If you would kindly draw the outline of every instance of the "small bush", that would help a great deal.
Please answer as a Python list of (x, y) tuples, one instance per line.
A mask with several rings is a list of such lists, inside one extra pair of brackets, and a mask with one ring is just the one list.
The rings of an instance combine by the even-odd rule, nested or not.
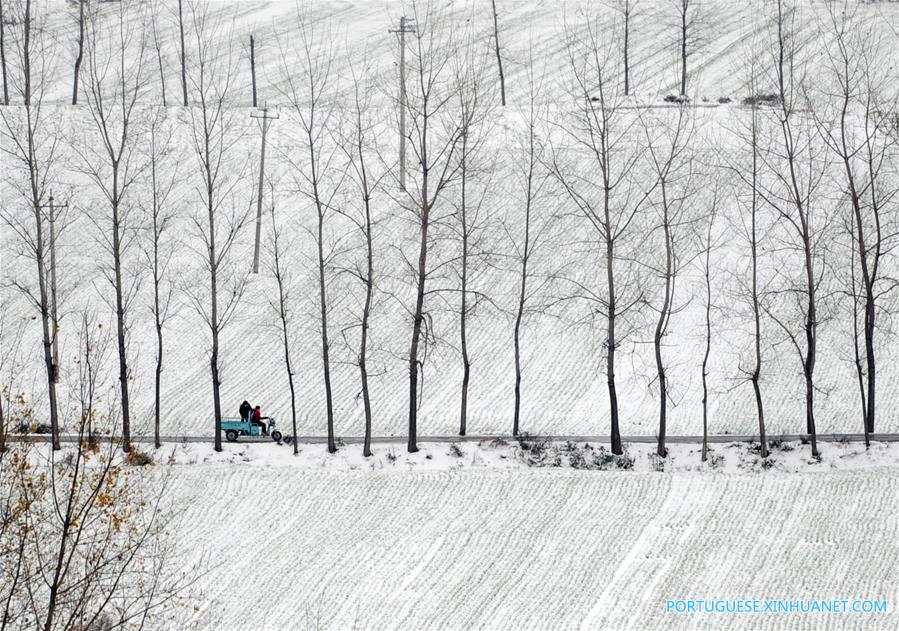
[(127, 457), (127, 461), (134, 466), (146, 466), (154, 464), (153, 458), (147, 453), (133, 448)]
[(727, 104), (732, 102), (732, 101), (731, 97), (723, 96), (725, 97), (719, 97), (717, 101), (720, 104)]
[(785, 452), (789, 452), (794, 450), (793, 446), (782, 438), (775, 438), (768, 441), (769, 449), (772, 450), (776, 449)]
[(670, 94), (663, 97), (664, 102), (669, 103), (675, 103), (682, 104), (690, 102), (690, 98), (686, 95), (676, 95)]
[(745, 106), (758, 106), (762, 105), (769, 106), (778, 106), (781, 102), (780, 96), (776, 94), (766, 94), (758, 93), (760, 94), (751, 95), (743, 99), (741, 103)]
[(455, 443), (451, 443), (448, 454), (454, 457), (459, 458), (463, 457), (464, 453), (460, 447)]
[(392, 463), (396, 462), (398, 458), (397, 454), (395, 452), (393, 447), (392, 446), (386, 455), (387, 459)]

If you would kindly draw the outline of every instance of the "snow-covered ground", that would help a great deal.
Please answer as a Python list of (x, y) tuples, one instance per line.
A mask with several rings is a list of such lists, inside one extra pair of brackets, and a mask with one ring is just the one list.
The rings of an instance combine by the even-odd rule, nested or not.
[[(518, 279), (510, 236), (520, 239), (521, 189), (511, 142), (520, 124), (517, 110), (527, 49), (535, 51), (535, 64), (546, 64), (547, 129), (566, 118), (564, 28), (581, 29), (586, 18), (580, 5), (519, 1), (500, 4), (501, 27), (509, 58), (510, 109), (495, 113), (485, 153), (496, 156), (486, 202), (494, 214), (484, 241), (496, 258), (472, 275), (471, 287), (489, 298), (472, 314), (468, 334), (472, 368), (468, 430), (475, 433), (509, 433), (514, 385), (512, 331)], [(601, 258), (582, 218), (575, 217), (561, 192), (550, 187), (542, 212), (557, 214), (544, 244), (531, 261), (537, 281), (523, 329), (522, 429), (533, 433), (594, 435), (608, 431), (608, 402), (603, 365), (604, 332), (591, 303), (570, 300), (571, 285), (541, 281), (563, 273), (600, 290)], [(164, 168), (178, 170), (172, 238), (176, 312), (167, 324), (162, 409), (163, 434), (208, 434), (212, 425), (208, 332), (187, 297), (205, 286), (201, 242), (191, 219), (197, 212), (195, 157), (191, 155), (186, 111), (169, 107), (179, 161)], [(63, 141), (54, 177), (58, 197), (70, 199), (69, 225), (60, 238), (62, 400), (72, 399), (82, 313), (94, 324), (112, 325), (111, 289), (104, 276), (110, 263), (96, 227), (108, 225), (101, 194), (79, 172), (84, 166), (67, 146), (97, 141), (85, 106), (46, 105)], [(416, 257), (416, 229), (385, 190), (373, 202), (379, 222), (375, 236), (378, 283), (372, 319), (370, 365), (374, 434), (401, 435), (405, 430), (411, 285), (405, 262)], [(301, 434), (324, 434), (324, 401), (312, 228), (315, 213), (285, 163), (300, 150), (296, 117), (283, 110), (267, 161), (290, 245), (292, 336)], [(713, 433), (750, 433), (756, 430), (753, 394), (744, 374), (751, 355), (746, 306), (734, 292), (745, 281), (746, 247), (736, 233), (742, 208), (728, 195), (719, 223), (723, 245), (712, 256), (715, 309), (710, 371), (710, 428)], [(239, 310), (221, 340), (224, 414), (236, 415), (239, 402), (247, 398), (284, 422), (291, 408), (272, 300), (275, 283), (265, 271), (251, 278)], [(441, 290), (426, 300), (430, 338), (423, 366), (419, 432), (446, 435), (457, 431), (461, 366), (456, 298), (458, 243), (452, 239), (451, 212), (458, 191), (450, 189), (440, 208), (443, 227), (435, 227), (434, 275), (429, 288)], [(727, 134), (746, 114), (739, 70), (741, 46), (758, 28), (755, 3), (711, 2), (704, 6), (704, 41), (693, 57), (692, 92), (716, 107), (696, 110), (696, 145), (734, 147)], [(335, 424), (338, 435), (360, 435), (363, 408), (357, 367), (359, 288), (341, 270), (355, 266), (359, 252), (347, 222), (333, 216), (326, 230), (327, 247), (339, 253), (329, 270)], [(858, 432), (860, 407), (852, 357), (848, 304), (838, 275), (828, 276), (816, 371), (818, 431)], [(678, 282), (675, 313), (664, 343), (670, 381), (669, 434), (699, 434), (702, 299), (697, 268), (690, 268)], [(5, 228), (0, 235), (4, 310), (24, 325), (21, 358), (11, 389), (24, 392), (43, 421), (46, 407), (39, 325), (32, 305), (6, 281), (33, 286), (35, 274), (15, 233)], [(657, 426), (657, 390), (651, 340), (651, 310), (645, 309), (619, 350), (618, 387), (623, 434), (652, 434)], [(790, 433), (805, 429), (800, 360), (775, 324), (764, 319), (762, 382), (769, 433)], [(641, 3), (633, 47), (635, 99), (658, 103), (677, 64), (665, 26), (672, 6), (656, 1)], [(390, 76), (395, 49), (386, 30), (408, 6), (362, 1), (309, 4), (315, 19), (328, 17), (352, 45), (370, 44), (373, 64)], [(144, 272), (128, 317), (133, 432), (147, 434), (152, 416), (155, 337), (149, 312), (150, 284)], [(273, 37), (296, 17), (292, 2), (210, 3), (211, 10), (234, 19), (235, 33), (258, 32), (263, 89), (276, 101), (279, 66)], [(888, 293), (878, 325), (878, 432), (899, 430), (895, 406), (899, 376), (899, 350), (889, 314), (899, 297)], [(229, 123), (237, 141), (234, 161), (256, 165), (259, 127), (238, 107)], [(887, 35), (899, 17), (897, 6), (885, 3), (859, 5)], [(451, 1), (445, 7), (450, 24), (462, 23), (472, 9), (484, 14), (486, 6)], [(69, 50), (60, 47), (52, 65), (61, 90), (68, 82)], [(135, 245), (126, 258), (126, 283), (134, 287), (143, 255)], [(251, 265), (252, 237), (248, 227), (234, 257), (237, 268)], [(238, 199), (253, 200), (256, 182), (250, 166), (236, 185)], [(834, 248), (827, 261), (838, 270), (849, 253), (838, 237), (826, 237)], [(803, 4), (803, 20), (811, 27), (822, 23), (822, 4)], [(174, 38), (170, 6), (156, 6), (164, 38)], [(61, 10), (50, 19), (62, 42), (73, 25)], [(377, 128), (387, 153), (396, 139), (391, 124)], [(174, 51), (167, 48), (170, 90), (178, 85)], [(117, 376), (110, 371), (101, 375), (104, 392), (114, 397)], [(3, 186), (3, 203), (23, 212), (12, 187)], [(763, 285), (783, 259), (763, 259)], [(270, 232), (266, 216), (262, 269), (266, 270)], [(477, 36), (488, 44), (491, 31), (481, 19)], [(157, 75), (150, 72), (147, 98), (155, 98)], [(337, 199), (352, 211), (354, 200), (347, 191)], [(339, 55), (333, 73), (345, 76), (346, 64)], [(892, 255), (883, 262), (886, 270), (896, 269)], [(382, 82), (376, 97), (392, 94)], [(718, 106), (717, 97), (731, 97), (732, 103)], [(18, 177), (3, 155), (9, 178)]]
[(425, 471), (550, 468), (598, 471), (623, 470), (637, 472), (752, 474), (762, 472), (797, 473), (858, 471), (899, 466), (899, 442), (873, 442), (868, 450), (859, 442), (828, 442), (819, 444), (821, 458), (811, 458), (809, 446), (796, 441), (770, 440), (770, 454), (766, 462), (760, 456), (757, 444), (739, 442), (711, 444), (705, 464), (701, 460), (701, 447), (697, 444), (679, 443), (669, 444), (667, 459), (656, 457), (654, 443), (625, 444), (625, 456), (617, 458), (601, 445), (582, 442), (561, 442), (523, 437), (519, 442), (491, 439), (477, 442), (437, 443), (421, 442), (417, 453), (408, 453), (402, 440), (373, 445), (373, 456), (364, 458), (361, 444), (340, 445), (337, 453), (329, 454), (325, 443), (298, 443), (298, 454), (294, 455), (292, 445), (268, 443), (240, 443), (224, 445), (222, 452), (215, 452), (210, 444), (195, 443), (169, 444), (147, 452), (156, 463), (178, 465), (212, 465), (231, 464), (240, 466), (289, 467), (306, 470), (345, 471)]
[[(657, 459), (650, 444), (628, 444), (626, 459), (611, 458), (601, 444), (425, 443), (412, 455), (401, 441), (375, 444), (373, 457), (363, 458), (358, 443), (328, 455), (324, 445), (301, 444), (297, 457), (286, 444), (226, 444), (221, 454), (194, 442), (153, 450), (147, 481), (167, 474), (166, 511), (178, 546), (178, 569), (197, 568), (197, 582), (173, 615), (183, 628), (223, 631), (302, 629), (897, 629), (899, 620), (899, 443), (822, 443), (820, 459), (811, 459), (807, 444), (779, 443), (767, 464), (746, 444), (714, 444), (707, 463), (700, 463), (698, 445), (670, 444), (668, 459)], [(512, 311), (518, 290), (513, 239), (520, 239), (522, 204), (515, 140), (528, 57), (548, 76), (540, 97), (549, 130), (571, 113), (565, 89), (565, 35), (583, 32), (585, 3), (498, 0), (511, 107), (494, 113), (484, 154), (494, 161), (485, 199), (494, 216), (485, 240), (496, 255), (472, 277), (472, 286), (489, 297), (471, 318), (468, 341), (473, 360), (468, 432), (508, 434), (511, 422), (513, 384)], [(532, 263), (538, 281), (524, 326), (522, 430), (536, 434), (602, 435), (608, 431), (608, 404), (603, 362), (604, 330), (592, 303), (574, 301), (558, 278), (568, 276), (599, 290), (603, 264), (586, 224), (550, 184), (540, 212), (555, 219)], [(60, 238), (62, 397), (69, 419), (76, 406), (80, 325), (112, 325), (102, 194), (86, 180), (73, 148), (97, 141), (85, 106), (67, 107), (73, 26), (70, 3), (49, 0), (56, 57), (50, 68), (45, 114), (59, 132), (59, 167), (51, 177), (58, 198), (70, 200), (67, 228)], [(172, 234), (175, 310), (167, 328), (161, 433), (207, 435), (213, 430), (208, 333), (187, 295), (203, 298), (203, 245), (192, 220), (198, 212), (196, 166), (189, 139), (189, 110), (174, 106), (165, 111), (175, 138), (167, 173), (176, 173)], [(285, 219), (300, 436), (325, 432), (312, 208), (286, 163), (300, 154), (296, 115), (282, 110), (266, 157), (277, 209)], [(378, 283), (372, 318), (371, 377), (375, 435), (403, 436), (406, 420), (410, 282), (405, 261), (414, 259), (417, 233), (404, 210), (384, 191), (375, 198)], [(713, 253), (714, 333), (710, 372), (710, 432), (755, 433), (755, 403), (744, 373), (751, 349), (746, 309), (737, 290), (745, 281), (746, 248), (738, 233), (743, 209), (731, 193), (721, 207), (721, 246)], [(760, 33), (758, 2), (704, 1), (701, 44), (690, 70), (696, 126), (696, 145), (733, 159), (738, 149), (730, 132), (745, 119), (741, 45)], [(275, 285), (267, 269), (271, 229), (266, 217), (262, 273), (250, 279), (240, 307), (222, 338), (223, 404), (228, 416), (247, 398), (288, 427), (289, 397), (272, 300)], [(457, 430), (461, 373), (456, 305), (458, 243), (451, 237), (456, 188), (440, 203), (432, 286), (444, 292), (428, 296), (429, 347), (423, 370), (419, 432), (452, 435)], [(245, 36), (256, 33), (263, 100), (281, 105), (278, 32), (286, 45), (296, 6), (287, 0), (208, 3), (230, 25), (243, 91), (229, 111), (234, 153), (235, 200), (253, 200), (259, 142), (257, 122), (249, 120)], [(336, 216), (326, 230), (327, 246), (338, 253), (329, 271), (336, 434), (361, 435), (362, 405), (356, 356), (359, 289), (344, 272), (357, 263), (358, 248), (348, 224)], [(861, 425), (844, 278), (834, 272), (824, 284), (816, 381), (819, 432), (859, 432)], [(395, 153), (392, 111), (395, 40), (386, 32), (410, 6), (397, 1), (345, 0), (309, 3), (312, 17), (332, 19), (333, 41), (366, 53), (381, 80), (372, 110), (384, 115), (375, 128), (385, 154)], [(36, 282), (20, 239), (4, 226), (0, 247), (5, 350), (22, 333), (17, 363), (4, 367), (2, 386), (24, 394), (41, 422), (47, 405), (36, 309), (11, 285)], [(677, 307), (664, 346), (671, 382), (668, 433), (701, 433), (702, 296), (698, 269), (690, 268), (678, 281)], [(677, 82), (670, 1), (643, 0), (633, 26), (634, 102), (660, 104)], [(620, 349), (618, 371), (622, 434), (651, 436), (656, 430), (658, 404), (647, 308)], [(800, 360), (775, 325), (765, 320), (762, 381), (770, 437), (805, 430)], [(665, 612), (666, 600), (681, 599), (886, 599), (887, 614), (680, 614)], [(148, 434), (152, 416), (155, 339), (149, 314), (149, 283), (144, 272), (136, 288), (128, 323), (134, 434)], [(878, 431), (899, 431), (899, 346), (889, 314), (899, 310), (895, 291), (878, 319)], [(169, 99), (178, 86), (172, 1), (139, 5), (160, 17)], [(471, 24), (485, 46), (490, 40), (489, 2), (440, 2), (450, 24)], [(848, 254), (837, 195), (831, 190), (827, 264), (843, 275)], [(28, 213), (11, 182), (19, 176), (13, 159), (2, 153), (4, 211)], [(899, 4), (863, 3), (858, 6), (888, 36), (899, 22)], [(115, 348), (107, 346), (97, 396), (116, 409)], [(761, 266), (764, 286), (784, 263), (782, 242), (771, 238)], [(234, 251), (235, 267), (248, 270), (253, 253), (249, 228)], [(804, 24), (822, 24), (824, 3), (802, 3)], [(136, 246), (127, 253), (126, 275), (139, 268), (144, 255)], [(649, 238), (651, 217), (645, 216), (635, 240)], [(334, 200), (351, 211), (355, 200), (344, 190)], [(894, 252), (883, 262), (888, 274), (899, 275)], [(158, 76), (150, 74), (148, 92), (158, 99)], [(645, 115), (663, 125), (666, 109)], [(345, 76), (345, 60), (339, 56), (333, 72)], [(762, 221), (769, 227), (775, 213), (766, 207)], [(657, 254), (648, 240), (639, 257)], [(602, 4), (601, 22), (616, 15)], [(722, 171), (724, 188), (738, 182)], [(102, 3), (105, 14), (122, 5)]]
[[(391, 465), (380, 448), (373, 471), (360, 465), (350, 446), (318, 468), (314, 461), (325, 458), (319, 447), (304, 447), (298, 463), (274, 446), (229, 446), (225, 455), (212, 458), (194, 448), (177, 452), (167, 494), (178, 509), (177, 530), (183, 563), (199, 562), (203, 569), (188, 617), (200, 629), (236, 630), (329, 629), (895, 629), (899, 579), (899, 486), (894, 449), (889, 449), (893, 465), (849, 470), (830, 469), (827, 459), (852, 448), (826, 449), (821, 471), (788, 474), (778, 470), (739, 475), (723, 472), (654, 472), (508, 468), (445, 456), (447, 445), (427, 446), (413, 461), (404, 456)], [(665, 612), (667, 599), (872, 599), (889, 602), (887, 614), (682, 614)], [(674, 446), (674, 463), (683, 457)]]

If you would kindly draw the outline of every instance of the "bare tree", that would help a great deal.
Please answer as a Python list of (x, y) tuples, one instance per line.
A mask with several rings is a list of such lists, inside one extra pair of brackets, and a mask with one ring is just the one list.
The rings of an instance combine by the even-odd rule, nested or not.
[(762, 178), (760, 154), (767, 149), (762, 146), (764, 135), (760, 123), (760, 57), (756, 41), (752, 39), (745, 61), (747, 68), (747, 80), (745, 84), (748, 94), (744, 102), (749, 105), (749, 113), (745, 121), (738, 119), (738, 125), (731, 133), (738, 138), (744, 151), (740, 153), (729, 151), (720, 153), (720, 162), (737, 178), (736, 199), (742, 211), (738, 213), (736, 230), (743, 236), (749, 251), (748, 269), (745, 277), (741, 272), (736, 283), (740, 302), (746, 302), (751, 310), (752, 330), (752, 356), (751, 365), (746, 367), (741, 360), (739, 371), (752, 386), (756, 405), (756, 413), (762, 458), (768, 458), (764, 403), (761, 386), (763, 361), (762, 346), (762, 320), (764, 288), (759, 275), (759, 267), (764, 235), (767, 230), (762, 222), (761, 204)]
[(183, 0), (177, 0), (177, 18), (180, 40), (180, 61), (181, 79), (183, 98), (183, 106), (188, 106), (188, 88), (187, 69), (186, 56), (185, 33), (184, 13), (183, 8)]
[(340, 125), (341, 129), (351, 130), (341, 140), (340, 145), (349, 164), (348, 171), (356, 189), (359, 200), (358, 209), (344, 213), (355, 226), (364, 241), (364, 262), (351, 269), (351, 274), (362, 283), (365, 289), (361, 315), (359, 321), (360, 337), (357, 361), (359, 369), (365, 420), (363, 454), (366, 458), (371, 455), (372, 411), (369, 383), (369, 369), (368, 354), (370, 343), (370, 322), (375, 290), (375, 228), (377, 223), (372, 202), (375, 196), (380, 190), (387, 171), (376, 172), (371, 159), (373, 155), (377, 156), (379, 143), (375, 122), (370, 113), (372, 87), (365, 78), (372, 74), (370, 65), (364, 57), (358, 70), (351, 59), (349, 67), (353, 83), (353, 99), (352, 120)]
[(156, 339), (156, 356), (154, 390), (154, 441), (157, 448), (161, 447), (161, 395), (164, 349), (163, 334), (166, 323), (172, 313), (174, 284), (173, 279), (169, 277), (169, 267), (174, 251), (171, 241), (170, 232), (175, 215), (169, 203), (179, 171), (170, 129), (166, 129), (165, 109), (155, 111), (149, 127), (149, 162), (150, 208), (145, 210), (149, 216), (148, 227), (151, 235), (144, 245), (144, 253), (151, 271), (153, 298), (150, 309), (153, 316)]
[[(766, 169), (773, 177), (762, 193), (765, 201), (773, 207), (790, 235), (789, 250), (802, 259), (802, 279), (784, 278), (785, 288), (770, 295), (785, 302), (803, 319), (804, 345), (784, 314), (777, 315), (773, 304), (764, 308), (783, 331), (801, 360), (805, 387), (806, 430), (810, 437), (813, 457), (818, 456), (814, 403), (818, 327), (822, 316), (819, 312), (819, 289), (823, 281), (826, 263), (821, 247), (815, 247), (826, 232), (828, 218), (818, 192), (827, 167), (823, 147), (814, 142), (814, 124), (801, 109), (808, 104), (805, 96), (806, 66), (803, 48), (803, 33), (795, 27), (798, 19), (795, 9), (782, 0), (777, 0), (772, 22), (771, 73), (776, 89), (777, 107), (771, 112), (779, 132), (778, 149), (761, 154)], [(778, 266), (782, 276), (789, 270), (789, 266)], [(816, 209), (821, 226), (813, 226)]]
[[(21, 110), (0, 112), (0, 133), (3, 137), (2, 149), (12, 160), (13, 167), (5, 170), (9, 177), (9, 187), (21, 200), (31, 218), (26, 218), (16, 213), (12, 204), (4, 204), (2, 219), (18, 237), (26, 256), (35, 265), (37, 289), (33, 284), (16, 283), (40, 315), (48, 391), (49, 416), (54, 450), (59, 448), (59, 407), (57, 397), (57, 367), (53, 355), (53, 338), (57, 334), (51, 322), (51, 300), (48, 284), (48, 241), (45, 232), (48, 220), (45, 205), (55, 172), (61, 135), (51, 119), (47, 118), (43, 110), (44, 92), (49, 82), (50, 58), (53, 44), (45, 39), (47, 31), (42, 28), (38, 30), (36, 39), (31, 37), (33, 23), (43, 24), (44, 15), (36, 16), (32, 13), (31, 0), (25, 0), (23, 12), (15, 17), (23, 32), (20, 46), (16, 48), (16, 68), (22, 72), (16, 75), (13, 87), (20, 95), (25, 107)], [(42, 62), (33, 73), (31, 63), (34, 56)]]
[(256, 68), (255, 43), (255, 38), (252, 33), (249, 37), (249, 53), (251, 70), (252, 92), (252, 107), (258, 107), (257, 102), (257, 91)]
[(9, 88), (6, 49), (6, 26), (8, 11), (4, 11), (4, 5), (3, 0), (0, 0), (0, 74), (2, 74), (3, 88), (3, 105), (9, 105)]
[(103, 368), (108, 339), (102, 328), (90, 323), (85, 315), (76, 365), (80, 368), (72, 391), (77, 393), (71, 413), (79, 438), (60, 459), (52, 450), (49, 455), (24, 442), (0, 455), (0, 478), (5, 492), (0, 500), (0, 597), (3, 609), (0, 628), (37, 628), (42, 630), (104, 628), (139, 628), (150, 621), (195, 579), (186, 580), (166, 571), (171, 554), (161, 502), (167, 484), (164, 477), (153, 492), (140, 468), (117, 451), (115, 440), (102, 447), (90, 438), (92, 424), (107, 423), (114, 412), (96, 398), (96, 383)]
[(21, 318), (15, 323), (13, 311), (5, 295), (0, 302), (0, 368), (0, 455), (7, 450), (6, 437), (14, 421), (24, 420), (25, 414), (15, 408), (25, 406), (24, 393), (17, 387), (18, 377), (22, 374), (21, 359), (21, 349), (26, 320)]
[(496, 5), (496, 0), (491, 0), (491, 4), (493, 21), (493, 31), (495, 50), (495, 54), (497, 62), (500, 84), (501, 105), (506, 107), (506, 101), (505, 78), (503, 69), (502, 60), (499, 37), (498, 17)]
[(711, 315), (713, 307), (712, 275), (711, 254), (716, 245), (715, 222), (718, 214), (719, 196), (719, 186), (712, 185), (712, 197), (705, 221), (705, 234), (698, 234), (698, 241), (701, 246), (700, 264), (703, 278), (704, 292), (704, 347), (703, 358), (701, 366), (703, 435), (701, 458), (704, 463), (707, 459), (708, 445), (708, 398), (709, 394), (708, 381), (708, 369), (712, 343), (712, 319)]
[[(645, 144), (639, 134), (640, 113), (623, 109), (623, 95), (614, 79), (613, 59), (614, 41), (602, 39), (598, 21), (590, 21), (583, 36), (569, 35), (567, 53), (571, 74), (571, 94), (578, 107), (570, 122), (561, 128), (572, 149), (554, 149), (552, 170), (578, 214), (585, 219), (597, 241), (598, 253), (604, 265), (605, 279), (603, 290), (597, 290), (576, 277), (567, 280), (574, 286), (574, 296), (592, 304), (591, 313), (603, 314), (606, 323), (605, 370), (610, 406), (610, 440), (612, 452), (617, 455), (623, 454), (619, 426), (619, 407), (616, 377), (616, 354), (620, 345), (634, 330), (629, 318), (644, 300), (641, 283), (635, 281), (638, 239), (635, 220), (647, 206), (658, 179), (651, 176), (647, 186), (642, 177)], [(581, 159), (590, 166), (584, 175)], [(570, 154), (570, 164), (565, 163), (566, 153)]]
[(631, 39), (634, 19), (638, 16), (639, 0), (613, 0), (610, 5), (621, 14), (622, 28), (621, 49), (623, 69), (624, 95), (627, 96), (631, 94), (631, 66), (630, 59)]
[(247, 274), (234, 260), (235, 247), (250, 217), (251, 205), (239, 199), (239, 184), (243, 181), (246, 161), (235, 158), (235, 147), (243, 135), (235, 120), (236, 113), (227, 102), (237, 74), (233, 49), (219, 50), (220, 40), (231, 42), (230, 38), (222, 38), (222, 21), (210, 16), (207, 8), (195, 8), (192, 14), (196, 47), (196, 56), (190, 83), (198, 99), (196, 107), (190, 109), (192, 147), (199, 169), (199, 181), (195, 188), (202, 205), (202, 213), (191, 218), (203, 244), (203, 260), (209, 283), (208, 295), (194, 287), (187, 288), (187, 295), (209, 330), (211, 339), (210, 362), (214, 411), (215, 451), (221, 451), (221, 335), (236, 313), (246, 285)]
[(505, 228), (512, 242), (519, 267), (518, 273), (519, 283), (513, 331), (513, 342), (515, 361), (515, 381), (512, 432), (513, 436), (519, 435), (522, 394), (522, 329), (533, 289), (530, 281), (535, 275), (531, 260), (542, 243), (548, 223), (541, 215), (541, 205), (549, 178), (544, 165), (546, 161), (546, 140), (540, 134), (544, 113), (538, 107), (538, 96), (544, 87), (544, 76), (536, 77), (534, 73), (533, 57), (528, 66), (528, 98), (526, 104), (518, 110), (525, 129), (516, 136), (516, 153), (523, 158), (514, 162), (521, 165), (517, 185), (521, 189), (523, 212), (520, 238), (513, 237), (511, 229)]
[[(862, 22), (857, 6), (839, 12), (828, 6), (829, 16), (821, 40), (830, 42), (825, 48), (825, 76), (822, 84), (824, 111), (816, 115), (819, 131), (841, 166), (844, 188), (852, 212), (850, 232), (854, 251), (851, 266), (853, 304), (861, 302), (863, 309), (864, 366), (858, 348), (859, 335), (854, 335), (857, 374), (861, 388), (861, 405), (866, 435), (874, 431), (876, 415), (876, 387), (877, 367), (875, 354), (876, 316), (883, 309), (880, 298), (896, 285), (883, 278), (883, 260), (896, 246), (896, 221), (889, 221), (898, 191), (890, 182), (891, 164), (896, 157), (896, 144), (889, 134), (891, 123), (889, 112), (895, 108), (895, 99), (890, 99), (883, 89), (890, 79), (880, 68), (886, 47), (874, 34), (873, 24)], [(858, 285), (854, 276), (856, 264), (859, 272)], [(853, 323), (857, 326), (857, 309), (853, 315)]]
[(459, 434), (465, 436), (467, 429), (469, 388), (471, 379), (472, 354), (468, 342), (468, 327), (479, 305), (490, 298), (476, 288), (476, 275), (491, 256), (486, 233), (491, 222), (490, 203), (485, 203), (491, 188), (491, 175), (495, 170), (495, 164), (481, 156), (490, 132), (488, 122), (491, 94), (480, 81), (479, 72), (487, 58), (477, 49), (469, 29), (464, 46), (457, 57), (458, 112), (462, 137), (459, 152), (459, 200), (456, 204), (456, 216), (450, 226), (459, 240), (460, 252), (458, 263), (460, 356), (462, 360), (462, 378), (460, 396), (460, 415)]
[(671, 0), (677, 14), (676, 24), (677, 32), (678, 55), (680, 64), (679, 81), (680, 95), (687, 96), (688, 78), (688, 65), (690, 57), (695, 54), (695, 50), (699, 45), (701, 36), (702, 8), (701, 0)]
[(72, 101), (72, 105), (77, 105), (79, 80), (84, 52), (85, 22), (85, 5), (88, 0), (77, 0), (78, 10), (77, 22), (78, 26), (77, 52), (74, 64)]
[[(695, 164), (690, 154), (693, 123), (686, 104), (677, 106), (674, 123), (666, 125), (666, 121), (647, 122), (645, 126), (645, 138), (653, 174), (657, 178), (659, 194), (655, 204), (659, 221), (652, 232), (661, 231), (663, 262), (647, 264), (662, 285), (660, 301), (650, 305), (657, 315), (653, 336), (653, 344), (659, 393), (659, 423), (657, 455), (664, 458), (667, 454), (666, 441), (668, 404), (670, 396), (669, 376), (663, 354), (663, 342), (668, 332), (671, 318), (680, 308), (676, 300), (676, 280), (689, 261), (685, 256), (685, 234), (694, 220), (690, 213), (691, 197), (695, 195)], [(653, 138), (659, 135), (660, 128), (665, 129), (659, 142)]]
[(331, 352), (329, 336), (329, 306), (327, 273), (332, 253), (326, 251), (326, 225), (333, 212), (334, 201), (340, 188), (339, 182), (329, 182), (329, 174), (335, 171), (340, 150), (332, 140), (331, 128), (335, 121), (335, 78), (332, 73), (335, 55), (332, 34), (328, 25), (321, 29), (310, 20), (303, 7), (297, 6), (297, 32), (287, 35), (294, 39), (301, 72), (299, 77), (295, 71), (296, 60), (288, 57), (286, 46), (281, 47), (282, 70), (285, 86), (282, 91), (299, 124), (299, 133), (305, 155), (288, 156), (294, 179), (300, 191), (314, 206), (317, 221), (313, 235), (316, 243), (322, 364), (324, 379), (329, 453), (337, 451), (334, 432), (333, 393), (331, 374)]
[(151, 3), (150, 16), (152, 23), (153, 44), (155, 49), (159, 75), (162, 104), (163, 107), (167, 107), (167, 97), (165, 71), (165, 56), (163, 52), (163, 41), (159, 29), (160, 4), (155, 0)]
[(283, 233), (283, 227), (277, 221), (274, 191), (272, 189), (272, 252), (271, 271), (278, 289), (277, 300), (272, 302), (279, 319), (285, 366), (290, 391), (291, 403), (292, 441), (294, 455), (298, 454), (296, 396), (294, 377), (295, 371), (290, 349), (292, 338), (290, 334), (291, 311), (289, 306), (290, 302), (290, 289), (292, 281), (289, 269), (283, 259), (286, 250), (282, 247)]
[(451, 64), (457, 45), (446, 21), (433, 2), (428, 1), (412, 6), (417, 29), (413, 35), (411, 59), (413, 86), (407, 93), (406, 105), (410, 126), (411, 145), (418, 167), (413, 176), (413, 185), (406, 188), (405, 206), (411, 211), (419, 234), (417, 263), (413, 266), (416, 290), (414, 306), (411, 310), (412, 328), (408, 362), (409, 377), (408, 452), (417, 452), (419, 393), (420, 348), (425, 318), (425, 301), (429, 271), (428, 256), (431, 239), (432, 212), (451, 182), (457, 177), (460, 166), (456, 154), (461, 144), (463, 130), (458, 117), (447, 112), (452, 108), (458, 89)]
[(112, 24), (101, 22), (97, 16), (89, 25), (87, 107), (96, 132), (96, 140), (77, 144), (76, 150), (81, 158), (81, 170), (97, 187), (108, 204), (108, 213), (101, 219), (94, 219), (101, 244), (111, 257), (111, 267), (104, 269), (104, 275), (115, 293), (112, 303), (116, 316), (117, 343), (121, 405), (123, 450), (127, 453), (131, 451), (131, 411), (129, 385), (132, 378), (128, 362), (128, 336), (130, 307), (139, 287), (139, 274), (135, 271), (128, 273), (129, 252), (139, 232), (132, 223), (133, 211), (137, 204), (131, 200), (131, 189), (142, 174), (144, 165), (133, 134), (137, 104), (145, 85), (144, 66), (143, 62), (146, 46), (143, 20), (132, 21), (123, 4), (119, 4)]

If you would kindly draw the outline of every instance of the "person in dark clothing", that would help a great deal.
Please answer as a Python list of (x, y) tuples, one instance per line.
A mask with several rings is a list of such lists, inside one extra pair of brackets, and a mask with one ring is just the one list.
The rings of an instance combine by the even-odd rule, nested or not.
[(262, 435), (268, 435), (267, 426), (263, 419), (267, 419), (269, 417), (262, 417), (261, 412), (260, 406), (256, 406), (253, 410), (252, 415), (252, 424), (260, 426)]
[(253, 409), (250, 403), (245, 400), (240, 406), (239, 410), (240, 414), (240, 418), (245, 422), (250, 420), (251, 414)]

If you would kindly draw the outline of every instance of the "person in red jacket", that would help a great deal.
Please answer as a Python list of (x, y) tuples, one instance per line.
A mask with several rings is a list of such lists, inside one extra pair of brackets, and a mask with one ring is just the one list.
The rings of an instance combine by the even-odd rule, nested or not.
[(260, 426), (262, 435), (268, 435), (267, 426), (263, 419), (268, 417), (262, 417), (261, 412), (260, 406), (256, 406), (253, 410), (251, 420), (252, 424)]

